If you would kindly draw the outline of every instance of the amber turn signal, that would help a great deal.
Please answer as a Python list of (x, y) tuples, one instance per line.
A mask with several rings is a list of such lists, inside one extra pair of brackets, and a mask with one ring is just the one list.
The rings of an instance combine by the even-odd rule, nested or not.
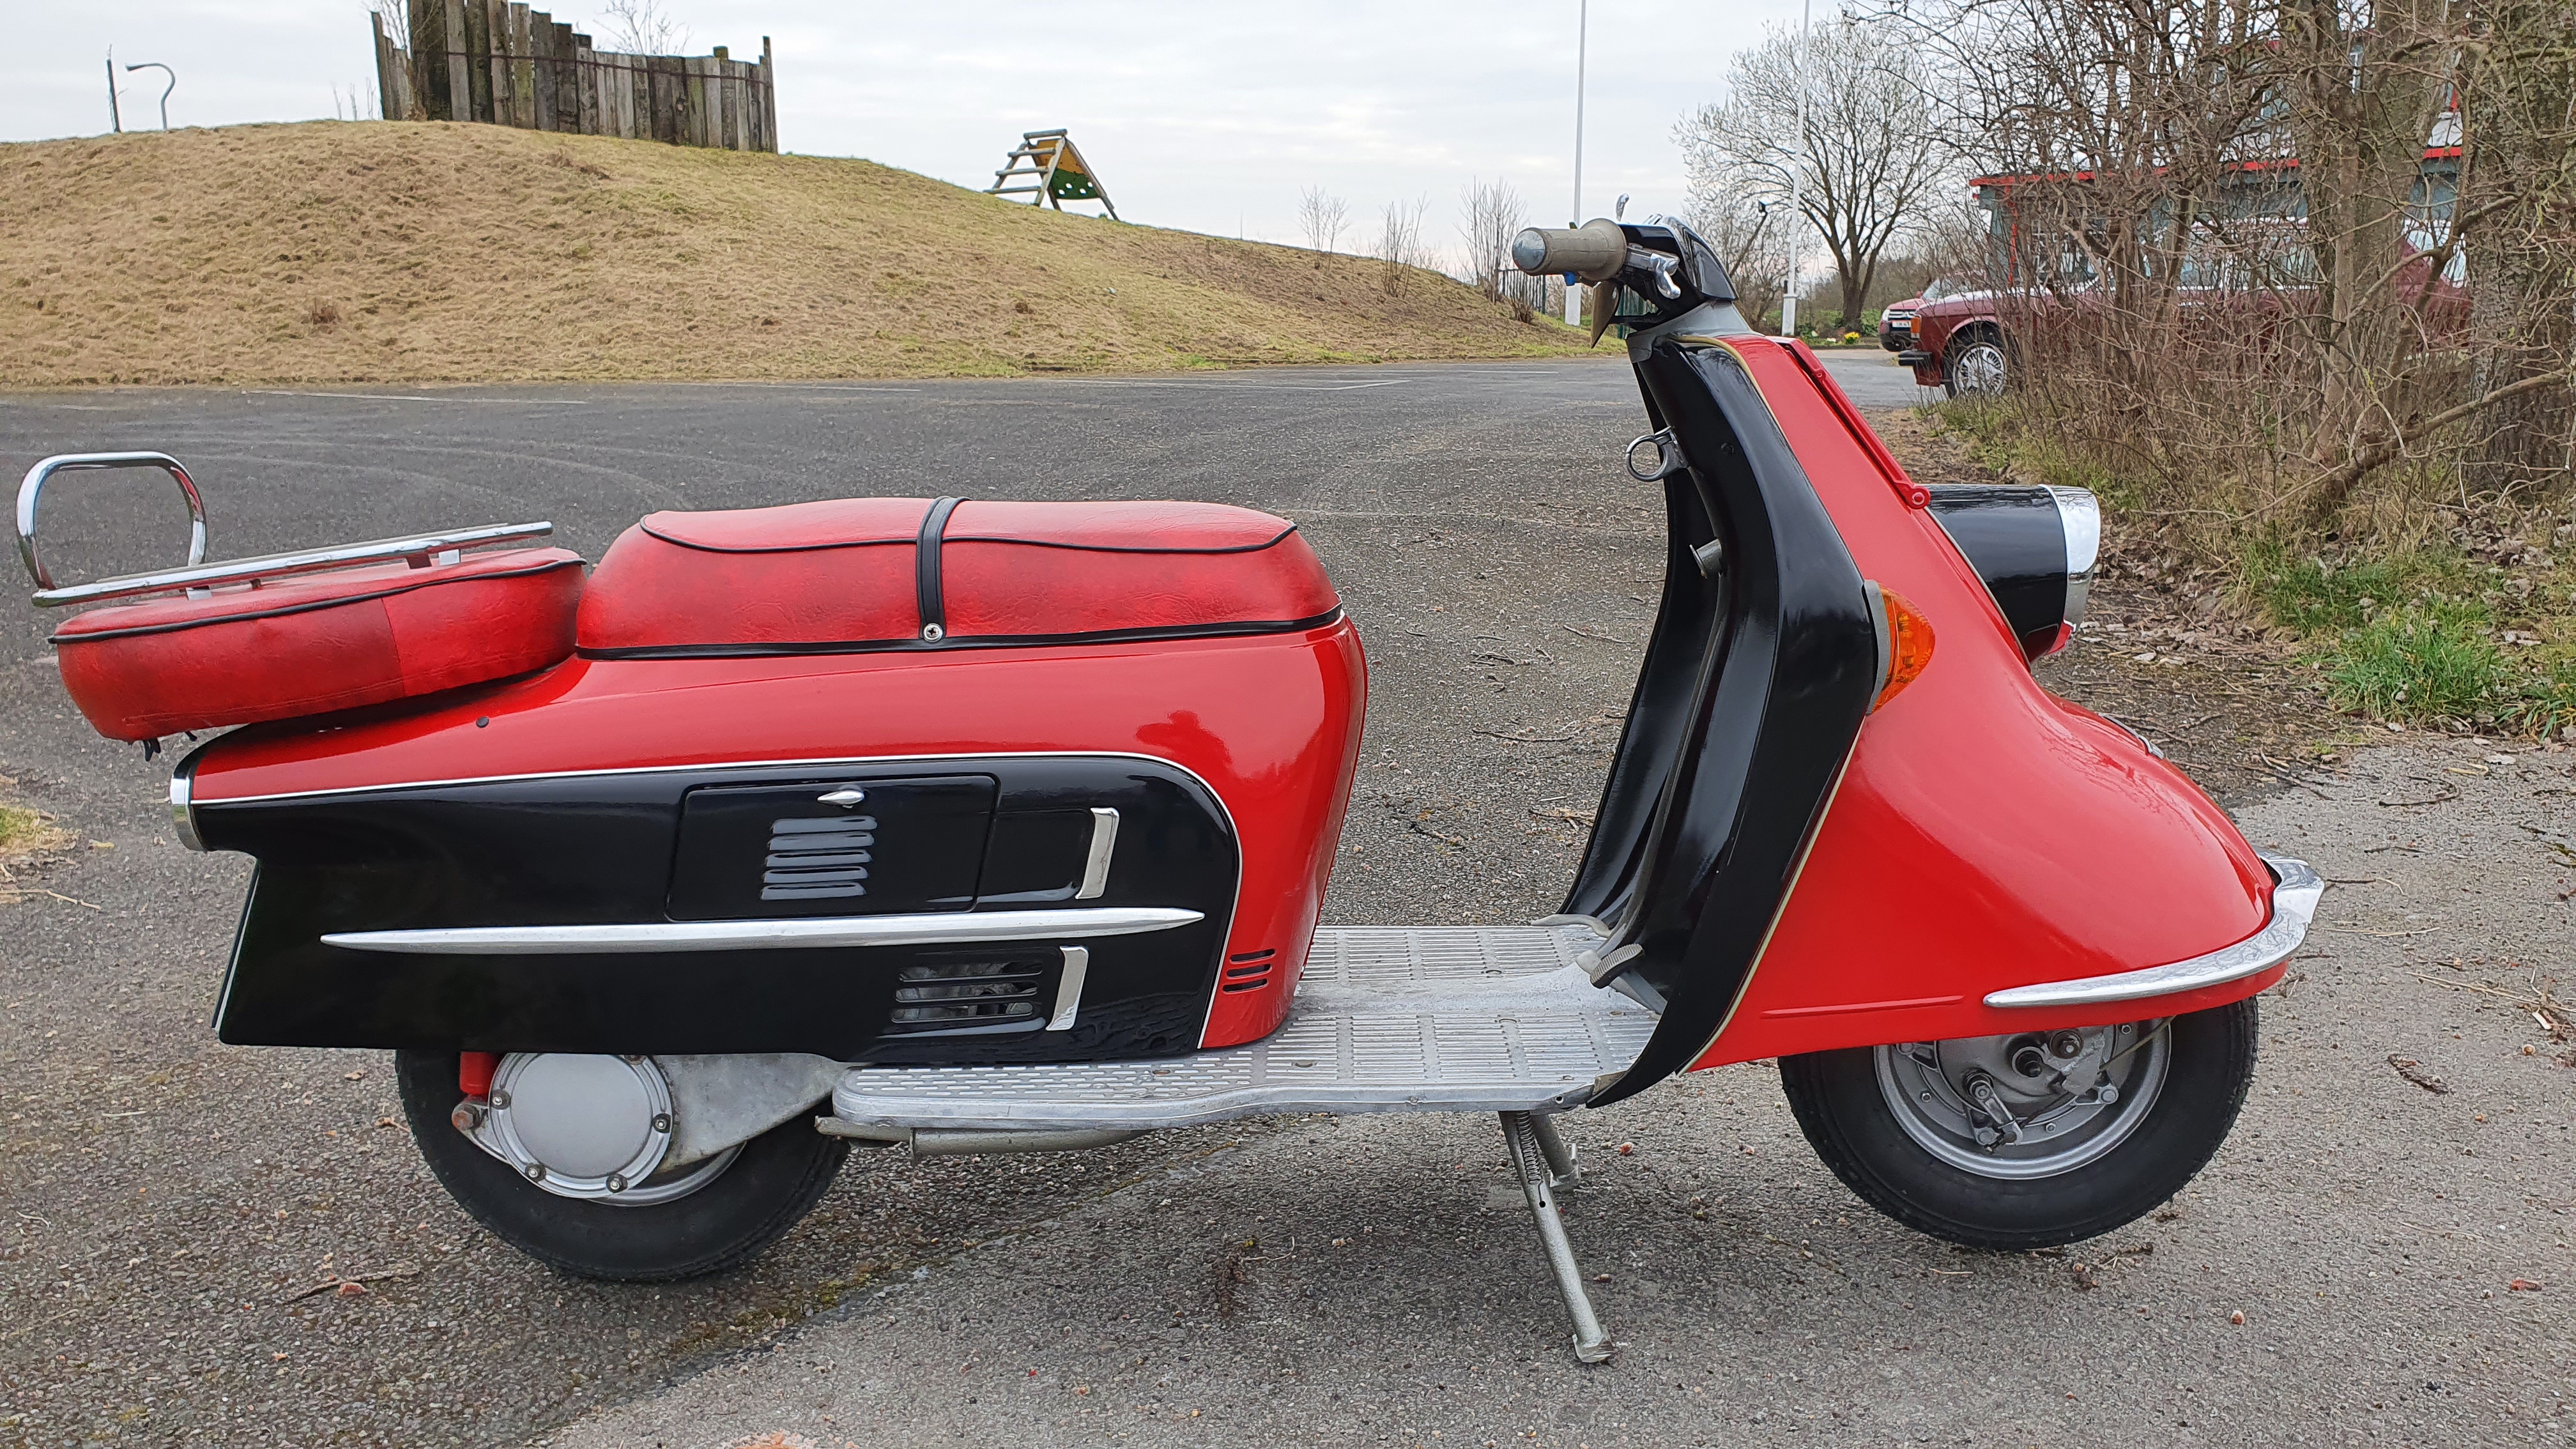
[(1887, 644), (1887, 671), (1882, 685), (1871, 706), (1873, 713), (1916, 679), (1927, 665), (1934, 649), (1934, 633), (1927, 621), (1901, 595), (1882, 587), (1878, 591), (1883, 607)]

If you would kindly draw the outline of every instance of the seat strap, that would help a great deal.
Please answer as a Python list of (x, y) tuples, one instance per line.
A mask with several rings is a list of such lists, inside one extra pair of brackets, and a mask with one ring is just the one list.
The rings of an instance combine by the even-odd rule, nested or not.
[(944, 495), (933, 502), (924, 517), (916, 541), (916, 586), (920, 628), (919, 639), (925, 643), (940, 643), (946, 636), (942, 566), (942, 551), (944, 530), (952, 513), (964, 499)]

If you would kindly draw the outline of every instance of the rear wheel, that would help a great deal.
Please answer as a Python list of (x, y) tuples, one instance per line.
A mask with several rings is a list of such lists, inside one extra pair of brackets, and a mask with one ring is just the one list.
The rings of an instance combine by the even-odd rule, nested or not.
[(2062, 1244), (2108, 1232), (2168, 1200), (2204, 1166), (2231, 1128), (2250, 1084), (2256, 1049), (2257, 1007), (2251, 1000), (2175, 1018), (2088, 1029), (1899, 1044), (1783, 1058), (1781, 1079), (1794, 1115), (1826, 1165), (1869, 1204), (1924, 1233), (1980, 1248), (2024, 1249)]
[(2004, 391), (2010, 379), (2010, 362), (2001, 336), (1989, 328), (1980, 328), (1954, 340), (1943, 366), (1945, 391), (1951, 397), (1971, 396), (1985, 398), (1999, 397)]
[[(645, 1176), (611, 1196), (575, 1197), (542, 1187), (465, 1135), (452, 1118), (462, 1101), (456, 1053), (403, 1051), (395, 1058), (402, 1102), (414, 1139), (441, 1185), (485, 1227), (520, 1251), (563, 1272), (594, 1279), (637, 1282), (668, 1281), (725, 1271), (751, 1258), (798, 1222), (826, 1191), (847, 1153), (846, 1141), (821, 1135), (801, 1116), (703, 1161)], [(562, 1155), (567, 1149), (540, 1142), (538, 1152)], [(578, 1181), (579, 1168), (554, 1180)]]

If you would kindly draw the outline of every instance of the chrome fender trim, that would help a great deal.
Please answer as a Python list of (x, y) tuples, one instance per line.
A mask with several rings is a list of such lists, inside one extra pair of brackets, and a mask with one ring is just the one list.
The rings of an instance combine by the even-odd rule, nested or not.
[(1085, 938), (1153, 932), (1191, 924), (1204, 918), (1200, 911), (1157, 907), (1106, 907), (1069, 909), (905, 914), (857, 917), (502, 927), (440, 928), (324, 934), (322, 943), (348, 949), (405, 954), (492, 955), (556, 955), (825, 948)]
[(2267, 855), (2262, 857), (2277, 877), (2269, 922), (2255, 935), (2217, 951), (2178, 962), (2115, 974), (2028, 985), (1988, 993), (1983, 1003), (1998, 1008), (2086, 1006), (2172, 995), (2218, 985), (2258, 974), (2282, 961), (2301, 945), (2326, 884), (2301, 860)]

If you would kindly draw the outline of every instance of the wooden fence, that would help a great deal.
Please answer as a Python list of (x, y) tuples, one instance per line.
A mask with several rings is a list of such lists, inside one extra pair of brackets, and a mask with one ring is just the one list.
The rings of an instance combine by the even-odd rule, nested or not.
[(379, 71), (381, 114), (388, 118), (487, 122), (536, 130), (658, 140), (673, 144), (777, 152), (771, 44), (766, 36), (758, 62), (732, 60), (722, 46), (706, 57), (648, 56), (595, 50), (589, 37), (524, 4), (500, 0), (409, 0), (409, 48), (388, 35), (382, 14), (372, 15)]

